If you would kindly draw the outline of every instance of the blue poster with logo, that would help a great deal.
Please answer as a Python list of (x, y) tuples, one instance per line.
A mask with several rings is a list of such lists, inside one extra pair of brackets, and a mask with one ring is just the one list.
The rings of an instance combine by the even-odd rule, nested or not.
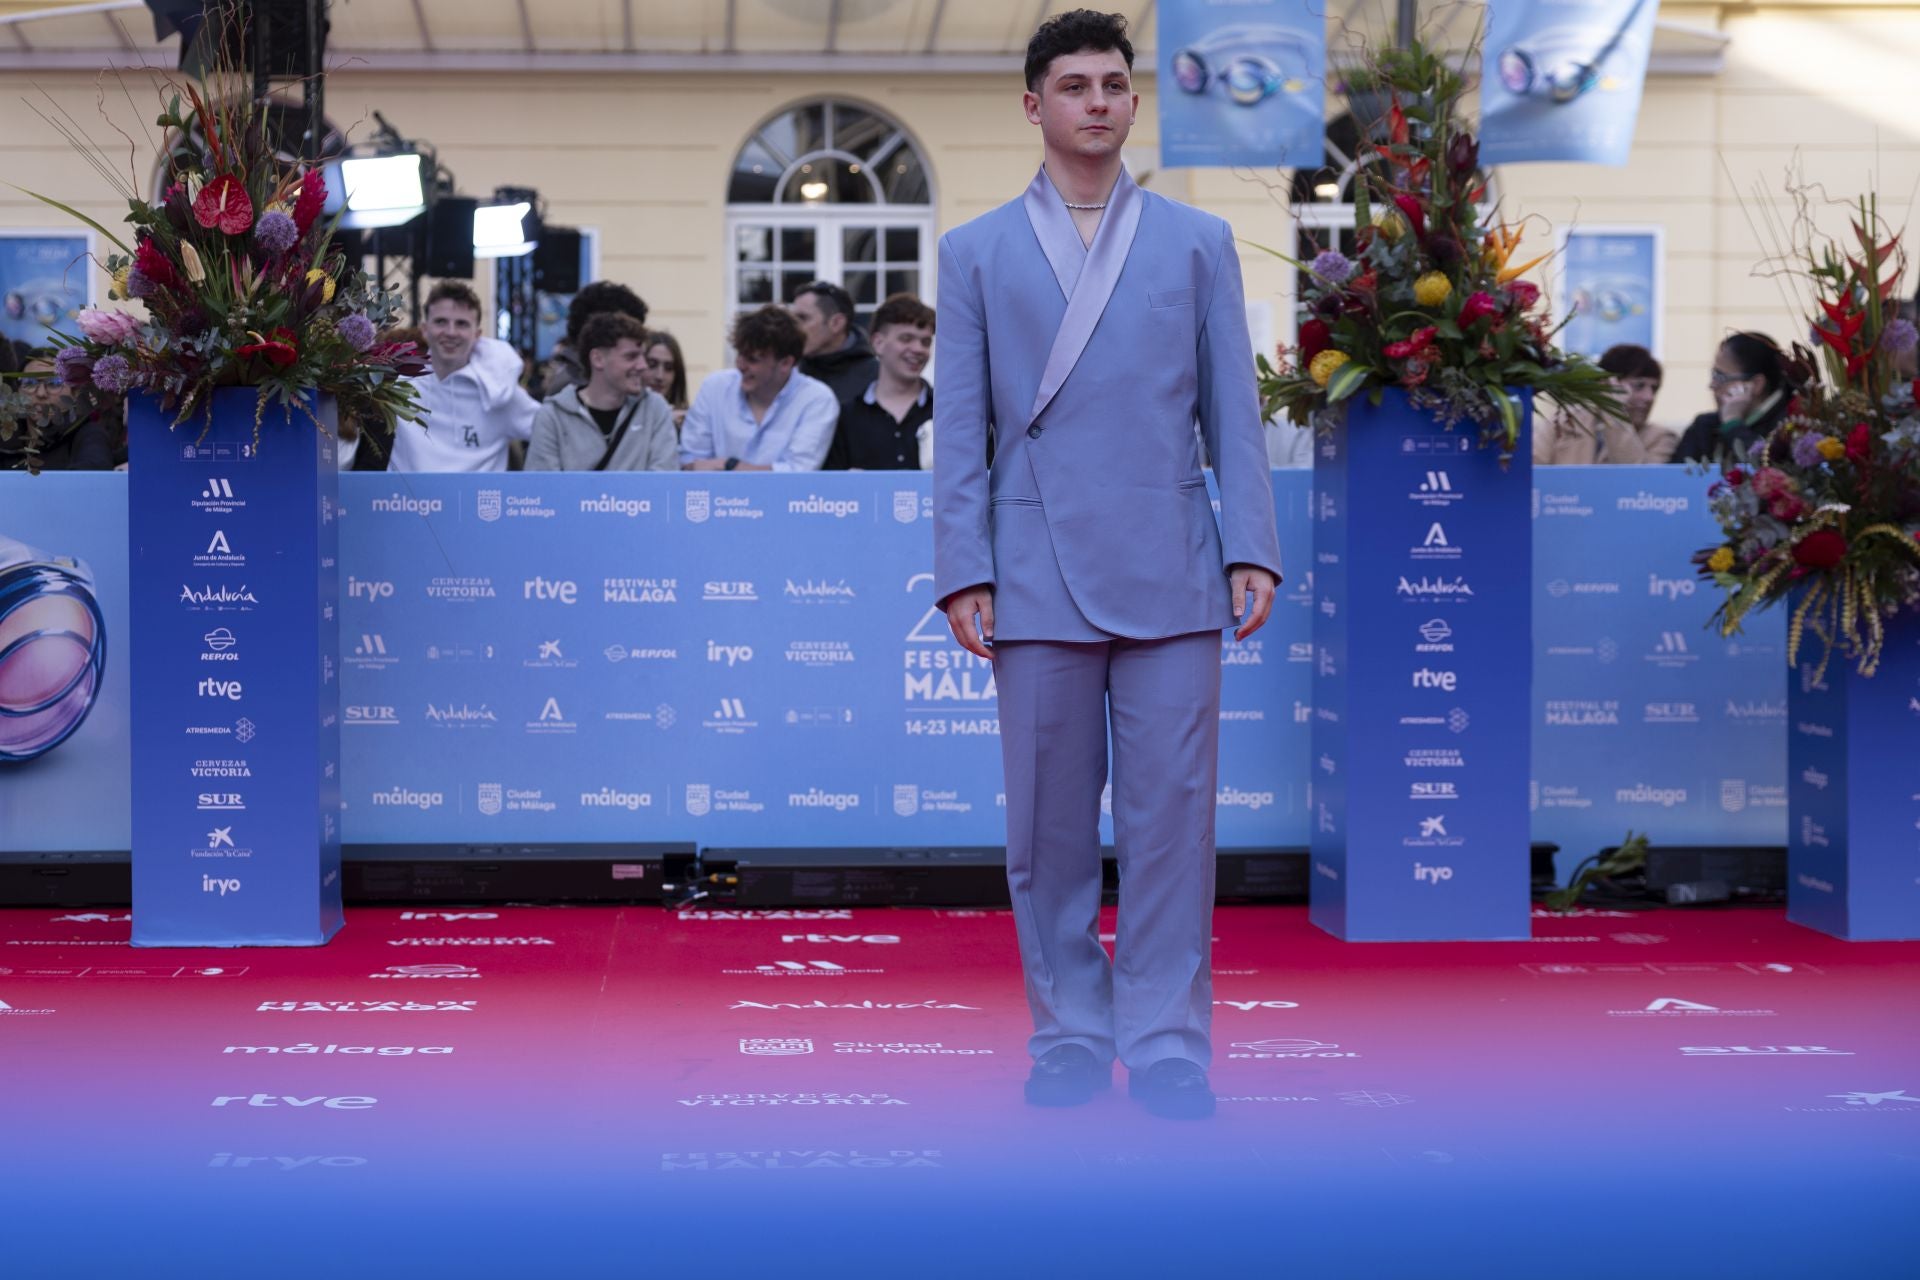
[(1481, 159), (1486, 165), (1532, 161), (1567, 161), (1622, 166), (1628, 158), (1650, 54), (1658, 0), (1492, 0), (1485, 39), (1481, 94)]
[(1319, 167), (1324, 159), (1325, 12), (1294, 0), (1164, 0), (1157, 10), (1158, 35), (1157, 84), (1162, 165), (1169, 167)]
[(22, 341), (35, 348), (50, 343), (49, 325), (71, 330), (70, 316), (89, 302), (93, 264), (88, 257), (90, 244), (85, 234), (0, 231), (0, 338)]
[(1567, 232), (1561, 256), (1563, 302), (1571, 311), (1570, 319), (1559, 337), (1564, 349), (1596, 359), (1614, 345), (1633, 344), (1659, 355), (1661, 237), (1657, 230), (1615, 230), (1576, 228)]

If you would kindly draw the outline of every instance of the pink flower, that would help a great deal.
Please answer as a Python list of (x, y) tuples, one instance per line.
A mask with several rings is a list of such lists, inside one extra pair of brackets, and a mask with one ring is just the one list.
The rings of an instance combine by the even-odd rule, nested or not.
[(1497, 314), (1500, 308), (1496, 300), (1488, 293), (1482, 291), (1471, 294), (1462, 304), (1457, 322), (1464, 327)]
[(87, 308), (78, 313), (76, 321), (83, 334), (89, 341), (104, 345), (117, 345), (128, 341), (140, 332), (140, 322), (133, 316), (122, 311)]

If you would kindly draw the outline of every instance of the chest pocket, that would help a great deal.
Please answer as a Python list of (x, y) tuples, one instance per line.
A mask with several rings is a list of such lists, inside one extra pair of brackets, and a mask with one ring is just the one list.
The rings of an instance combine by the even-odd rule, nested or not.
[(1150, 308), (1155, 310), (1184, 307), (1190, 307), (1195, 303), (1196, 291), (1194, 287), (1185, 288), (1148, 294), (1148, 303)]

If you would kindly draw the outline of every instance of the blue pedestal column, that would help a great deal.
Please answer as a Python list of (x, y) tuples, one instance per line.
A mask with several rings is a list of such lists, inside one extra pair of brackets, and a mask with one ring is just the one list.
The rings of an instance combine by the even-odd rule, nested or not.
[(1920, 940), (1920, 617), (1909, 614), (1889, 627), (1883, 658), (1874, 678), (1864, 678), (1836, 652), (1820, 682), (1814, 680), (1820, 641), (1809, 632), (1789, 688), (1789, 919), (1847, 940)]
[(256, 436), (253, 389), (216, 392), (210, 424), (202, 415), (175, 429), (151, 398), (136, 395), (129, 405), (133, 940), (139, 946), (319, 945), (341, 927), (338, 646), (337, 468), (333, 438), (300, 413), (292, 423), (270, 408)]
[(1529, 740), (1531, 693), (1531, 403), (1526, 401), (1518, 454), (1503, 473), (1493, 451), (1479, 449), (1472, 425), (1448, 431), (1391, 389), (1377, 408), (1357, 398), (1343, 427), (1317, 442), (1314, 477), (1314, 697), (1311, 763), (1311, 919), (1345, 941), (1507, 939), (1529, 937)]

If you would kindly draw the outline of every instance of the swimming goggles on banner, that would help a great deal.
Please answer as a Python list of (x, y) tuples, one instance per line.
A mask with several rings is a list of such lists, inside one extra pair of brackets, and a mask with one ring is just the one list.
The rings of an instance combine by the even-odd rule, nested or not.
[(1306, 64), (1305, 51), (1297, 37), (1281, 28), (1224, 28), (1206, 40), (1177, 50), (1170, 61), (1175, 86), (1189, 95), (1202, 96), (1217, 84), (1231, 101), (1242, 107), (1254, 107), (1280, 92), (1298, 92), (1305, 83), (1301, 77), (1287, 75), (1277, 60), (1253, 48), (1278, 45), (1294, 53), (1303, 69)]
[(1577, 28), (1564, 28), (1535, 35), (1536, 46), (1532, 51), (1514, 44), (1500, 52), (1495, 66), (1501, 83), (1514, 96), (1541, 95), (1560, 105), (1571, 103), (1600, 83), (1600, 68), (1620, 46), (1647, 0), (1636, 0), (1606, 43), (1586, 60), (1571, 56), (1554, 57), (1555, 52), (1579, 40), (1583, 32)]

